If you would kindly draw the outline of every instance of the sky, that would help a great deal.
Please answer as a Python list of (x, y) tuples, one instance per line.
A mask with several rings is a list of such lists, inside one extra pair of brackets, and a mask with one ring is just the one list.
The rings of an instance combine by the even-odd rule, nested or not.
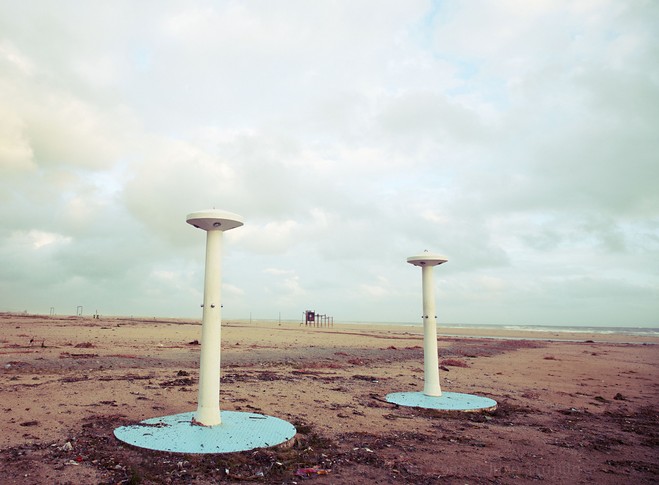
[(428, 249), (449, 259), (434, 271), (439, 324), (659, 326), (659, 3), (652, 0), (344, 1), (29, 1), (0, 0), (0, 311), (74, 315), (80, 305), (84, 314), (201, 318), (206, 234), (185, 223), (187, 213), (216, 207), (243, 216), (245, 225), (225, 233), (222, 261), (223, 318), (301, 319), (304, 309), (334, 316), (335, 321), (421, 322), (421, 271), (405, 260)]

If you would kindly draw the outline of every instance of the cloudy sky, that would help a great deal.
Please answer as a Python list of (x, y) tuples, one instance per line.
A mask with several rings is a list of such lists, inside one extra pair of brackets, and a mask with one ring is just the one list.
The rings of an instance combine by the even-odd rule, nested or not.
[(434, 271), (440, 323), (659, 326), (659, 4), (653, 0), (343, 1), (0, 1), (0, 311), (75, 314), (79, 304), (87, 314), (201, 317), (205, 234), (185, 223), (186, 213), (215, 207), (243, 215), (246, 225), (226, 233), (223, 260), (224, 318), (299, 319), (306, 308), (335, 316), (336, 321), (421, 321), (421, 272), (405, 259), (428, 248), (450, 259)]

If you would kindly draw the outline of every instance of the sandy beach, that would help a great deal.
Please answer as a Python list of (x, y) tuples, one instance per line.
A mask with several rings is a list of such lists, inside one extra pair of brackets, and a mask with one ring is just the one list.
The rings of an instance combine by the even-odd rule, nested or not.
[(496, 411), (485, 413), (448, 413), (396, 406), (385, 401), (386, 393), (423, 390), (422, 327), (335, 324), (332, 328), (306, 327), (296, 323), (225, 321), (222, 326), (221, 409), (256, 412), (278, 417), (293, 423), (299, 432), (291, 446), (220, 455), (184, 455), (136, 449), (117, 441), (112, 432), (116, 427), (149, 418), (196, 410), (201, 325), (197, 322), (166, 319), (91, 318), (0, 314), (0, 411), (0, 476), (3, 484), (212, 483), (238, 481), (242, 483), (429, 483), (468, 484), (493, 483), (656, 483), (659, 479), (659, 432), (656, 403), (659, 396), (659, 339), (612, 334), (594, 335), (441, 328), (438, 342), (442, 390), (487, 396), (500, 403)]

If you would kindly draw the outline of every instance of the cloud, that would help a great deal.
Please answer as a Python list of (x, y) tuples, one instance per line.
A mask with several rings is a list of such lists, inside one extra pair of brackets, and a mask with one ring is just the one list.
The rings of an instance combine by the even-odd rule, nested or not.
[(225, 234), (223, 273), (226, 317), (291, 315), (310, 307), (346, 320), (417, 320), (420, 276), (404, 259), (424, 249), (445, 253), (450, 261), (437, 270), (442, 315), (447, 321), (481, 323), (656, 323), (657, 304), (647, 295), (659, 288), (659, 276), (652, 263), (659, 257), (659, 203), (655, 180), (659, 109), (657, 9), (651, 2), (406, 2), (315, 3), (290, 1), (275, 5), (223, 2), (99, 3), (50, 5), (46, 2), (13, 2), (0, 5), (0, 310), (93, 307), (103, 313), (198, 316), (204, 267), (204, 235), (184, 222), (187, 212), (215, 207), (243, 215), (246, 224)]

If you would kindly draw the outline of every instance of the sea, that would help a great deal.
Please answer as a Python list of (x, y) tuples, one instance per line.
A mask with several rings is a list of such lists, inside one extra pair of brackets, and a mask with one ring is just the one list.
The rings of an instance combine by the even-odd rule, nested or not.
[(497, 325), (447, 324), (446, 327), (451, 328), (487, 328), (519, 331), (556, 332), (581, 333), (598, 334), (615, 334), (635, 336), (659, 337), (659, 328), (655, 327), (592, 326), (537, 325)]
[[(606, 326), (557, 325), (516, 325), (494, 324), (474, 324), (452, 323), (440, 323), (437, 328), (449, 330), (453, 328), (460, 328), (476, 330), (481, 329), (506, 330), (530, 332), (559, 332), (593, 334), (613, 334), (644, 337), (659, 337), (659, 327)], [(370, 322), (348, 321), (341, 321), (340, 323), (359, 325), (385, 325), (408, 326), (415, 327), (422, 324), (418, 322)]]

